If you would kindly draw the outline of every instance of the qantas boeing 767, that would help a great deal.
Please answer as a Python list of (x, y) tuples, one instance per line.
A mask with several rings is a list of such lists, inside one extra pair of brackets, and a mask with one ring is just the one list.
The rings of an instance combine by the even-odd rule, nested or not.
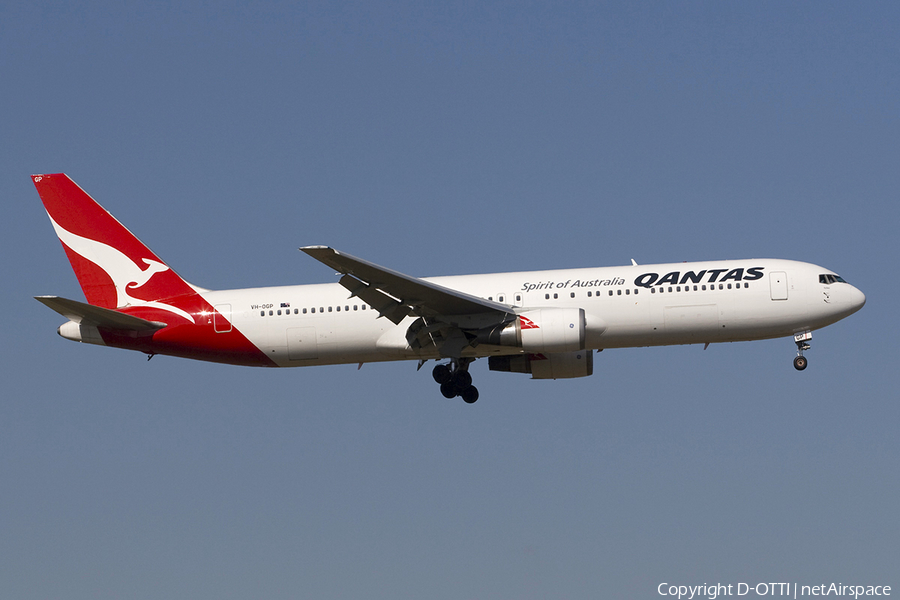
[(794, 368), (804, 370), (811, 332), (851, 315), (865, 304), (864, 294), (830, 270), (808, 263), (774, 258), (591, 268), (426, 278), (412, 277), (324, 246), (306, 246), (300, 250), (341, 274), (338, 283), (212, 291), (187, 283), (65, 174), (33, 175), (33, 181), (88, 302), (43, 295), (36, 299), (69, 319), (57, 331), (65, 339), (144, 352), (248, 366), (287, 367), (399, 360), (441, 361), (432, 371), (443, 395), (471, 403), (479, 399), (467, 367), (477, 358), (487, 357), (490, 370), (531, 374), (534, 379), (572, 378), (592, 375), (594, 349), (743, 341), (792, 336), (797, 346)]

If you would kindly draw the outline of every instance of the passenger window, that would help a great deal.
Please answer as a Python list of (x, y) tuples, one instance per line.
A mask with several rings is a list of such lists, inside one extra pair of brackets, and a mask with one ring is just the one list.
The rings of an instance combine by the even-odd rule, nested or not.
[(630, 289), (626, 289), (625, 292), (626, 295), (630, 295)]
[(332, 308), (330, 305), (328, 308), (328, 312), (332, 312)]
[(357, 311), (358, 309), (358, 305), (354, 305), (353, 308), (354, 311)]
[(636, 290), (635, 288), (634, 293), (636, 296), (639, 292), (639, 290), (637, 289)]
[(553, 296), (554, 299), (558, 299), (558, 294), (556, 293), (554, 293)]
[(613, 290), (610, 290), (609, 292), (609, 296), (613, 296), (613, 292), (614, 294)]
[(656, 292), (656, 288), (650, 288), (651, 290), (651, 294), (655, 294)]
[(592, 292), (590, 291), (588, 291), (587, 294), (588, 297), (592, 297)]
[(265, 311), (260, 311), (260, 316), (265, 316)]
[(570, 295), (571, 298), (575, 298), (575, 293), (573, 292), (571, 292)]
[(305, 309), (302, 309), (302, 314), (307, 314), (307, 308), (303, 308)]
[(522, 300), (522, 296), (518, 294), (516, 296), (516, 302), (521, 302)]
[(622, 295), (622, 290), (620, 289), (618, 290), (617, 291), (617, 295)]
[(545, 300), (549, 300), (550, 297), (549, 294), (545, 294)]
[(271, 310), (269, 310), (269, 316), (273, 316), (273, 311)]

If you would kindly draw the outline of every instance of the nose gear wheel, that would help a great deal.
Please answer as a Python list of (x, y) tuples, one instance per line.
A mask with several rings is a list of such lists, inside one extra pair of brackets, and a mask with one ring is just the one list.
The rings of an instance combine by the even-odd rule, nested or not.
[(804, 350), (809, 350), (811, 346), (808, 342), (812, 336), (811, 332), (807, 331), (793, 336), (798, 349), (797, 354), (793, 361), (793, 365), (796, 370), (801, 371), (807, 368), (808, 364), (808, 359), (803, 354)]

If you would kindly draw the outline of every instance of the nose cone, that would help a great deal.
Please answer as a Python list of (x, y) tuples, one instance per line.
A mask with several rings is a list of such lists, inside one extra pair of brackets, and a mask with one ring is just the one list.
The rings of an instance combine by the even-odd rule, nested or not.
[(848, 304), (849, 314), (854, 313), (862, 308), (866, 302), (866, 298), (863, 292), (855, 287), (849, 285)]

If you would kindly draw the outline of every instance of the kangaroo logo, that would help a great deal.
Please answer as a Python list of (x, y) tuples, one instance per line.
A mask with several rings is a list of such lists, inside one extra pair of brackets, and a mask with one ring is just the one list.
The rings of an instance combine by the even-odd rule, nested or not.
[(186, 311), (161, 302), (143, 300), (132, 296), (129, 292), (142, 288), (155, 274), (169, 270), (168, 266), (158, 261), (145, 258), (141, 259), (148, 267), (143, 269), (121, 251), (104, 243), (77, 235), (68, 231), (55, 222), (51, 215), (50, 220), (60, 240), (71, 250), (96, 265), (108, 274), (115, 286), (117, 297), (116, 308), (124, 308), (130, 306), (142, 306), (151, 307), (170, 312), (195, 322), (194, 318)]
[(525, 317), (520, 315), (519, 318), (522, 330), (533, 329), (539, 329), (539, 326), (529, 319)]

